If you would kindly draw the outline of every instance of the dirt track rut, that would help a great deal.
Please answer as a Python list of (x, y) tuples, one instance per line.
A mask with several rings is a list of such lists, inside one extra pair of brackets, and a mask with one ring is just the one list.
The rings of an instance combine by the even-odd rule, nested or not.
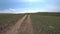
[(26, 17), (28, 16), (26, 15), (21, 19), (13, 26), (12, 26), (10, 30), (6, 32), (8, 33), (5, 34), (18, 34), (18, 30)]
[(22, 31), (23, 32), (19, 34), (33, 34), (34, 33), (33, 30), (31, 22), (30, 15), (28, 15), (26, 22), (26, 24)]
[[(9, 28), (11, 29), (9, 30), (4, 34), (19, 34), (18, 30), (19, 29), (21, 28), (22, 22), (23, 24), (25, 19), (26, 23), (26, 24), (22, 30), (22, 32), (20, 34), (33, 34), (33, 28), (32, 27), (30, 15), (25, 15), (25, 16), (20, 19), (20, 20), (16, 22), (16, 24)], [(26, 20), (26, 18), (27, 18), (27, 19)]]

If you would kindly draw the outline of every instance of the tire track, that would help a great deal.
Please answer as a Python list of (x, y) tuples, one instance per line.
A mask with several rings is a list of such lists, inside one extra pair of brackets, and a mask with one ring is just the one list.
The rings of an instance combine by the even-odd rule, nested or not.
[(29, 29), (27, 34), (33, 34), (33, 28), (32, 27), (30, 15), (28, 15), (27, 19), (27, 23), (28, 29)]
[(14, 26), (10, 27), (10, 30), (6, 31), (8, 32), (4, 34), (18, 34), (18, 30), (21, 26), (21, 25), (27, 16), (26, 14), (25, 16), (18, 21)]
[(33, 34), (34, 33), (33, 30), (31, 22), (30, 15), (28, 15), (26, 22), (26, 24), (24, 28), (25, 29), (23, 29), (21, 34)]

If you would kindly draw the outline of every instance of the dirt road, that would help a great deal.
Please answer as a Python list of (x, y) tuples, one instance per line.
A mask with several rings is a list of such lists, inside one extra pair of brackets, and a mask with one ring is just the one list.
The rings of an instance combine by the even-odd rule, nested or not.
[(26, 22), (26, 24), (21, 33), (19, 34), (33, 34), (34, 33), (33, 30), (31, 22), (30, 15), (28, 15)]
[(18, 30), (26, 17), (28, 16), (26, 14), (23, 18), (18, 21), (15, 25), (11, 27), (9, 31), (8, 30), (6, 34), (18, 34)]
[(27, 27), (28, 29), (27, 34), (33, 34), (33, 28), (32, 27), (30, 15), (28, 15), (27, 19), (26, 23), (27, 21)]
[[(16, 24), (9, 28), (11, 29), (9, 30), (5, 33), (3, 34), (19, 34), (19, 32), (17, 31), (21, 28), (22, 22), (23, 24), (25, 19), (26, 23), (23, 29), (22, 28), (22, 32), (20, 34), (33, 34), (33, 30), (31, 22), (30, 15), (25, 15), (25, 16), (20, 19), (20, 20), (16, 22)], [(26, 18), (27, 18), (27, 19), (26, 20)]]

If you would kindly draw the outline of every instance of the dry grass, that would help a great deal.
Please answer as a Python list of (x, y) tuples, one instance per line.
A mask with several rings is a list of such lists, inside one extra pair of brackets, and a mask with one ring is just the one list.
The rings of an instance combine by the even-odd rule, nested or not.
[(31, 14), (32, 23), (35, 33), (36, 34), (60, 34), (60, 15), (58, 14), (42, 14), (38, 13), (36, 14)]
[(17, 20), (18, 21), (23, 15), (19, 14), (0, 14), (0, 33), (7, 32), (5, 31), (9, 30), (9, 27), (15, 24)]

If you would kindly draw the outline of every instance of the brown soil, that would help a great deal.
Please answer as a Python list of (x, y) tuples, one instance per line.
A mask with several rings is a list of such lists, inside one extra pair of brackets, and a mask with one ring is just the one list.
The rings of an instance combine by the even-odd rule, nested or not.
[(24, 17), (17, 22), (14, 26), (10, 27), (10, 30), (6, 31), (8, 32), (4, 34), (18, 34), (18, 30), (26, 17), (28, 16), (26, 14)]
[(20, 34), (33, 34), (33, 30), (31, 22), (30, 15), (28, 15), (26, 22), (26, 24), (24, 28)]
[[(31, 22), (30, 15), (26, 15), (23, 17), (18, 21), (17, 22), (16, 24), (9, 28), (11, 29), (9, 30), (5, 33), (3, 34), (19, 34), (19, 32), (18, 31), (20, 27), (21, 29), (21, 26), (25, 19), (26, 19), (26, 23), (23, 29), (22, 28), (22, 32), (20, 34), (33, 34), (34, 33), (33, 28)], [(26, 18), (27, 16), (27, 20)]]

